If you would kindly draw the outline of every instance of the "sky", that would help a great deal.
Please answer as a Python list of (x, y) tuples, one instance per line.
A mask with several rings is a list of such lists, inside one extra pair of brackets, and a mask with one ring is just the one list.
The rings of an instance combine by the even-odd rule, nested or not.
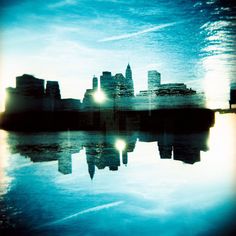
[(0, 109), (4, 108), (4, 91), (6, 87), (15, 86), (15, 77), (27, 73), (46, 80), (55, 80), (59, 81), (62, 97), (67, 98), (71, 97), (82, 99), (86, 89), (91, 87), (91, 82), (93, 75), (100, 76), (103, 71), (110, 71), (114, 74), (119, 73), (125, 73), (126, 65), (130, 63), (133, 74), (134, 85), (136, 93), (147, 88), (147, 70), (154, 69), (162, 74), (162, 83), (175, 82), (183, 82), (194, 89), (206, 91), (211, 98), (215, 99), (221, 92), (227, 101), (227, 92), (231, 82), (236, 78), (236, 72), (234, 68), (236, 60), (235, 38), (236, 32), (236, 10), (231, 0), (219, 1), (215, 0), (199, 1), (178, 0), (174, 1), (155, 0), (151, 1), (139, 0), (37, 0), (0, 0), (0, 26), (1, 32), (0, 39), (1, 61), (0, 70)]

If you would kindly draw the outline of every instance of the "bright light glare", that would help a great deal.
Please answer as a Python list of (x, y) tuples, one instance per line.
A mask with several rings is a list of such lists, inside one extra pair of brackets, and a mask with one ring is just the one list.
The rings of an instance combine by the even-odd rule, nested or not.
[(94, 100), (98, 103), (103, 103), (106, 99), (104, 92), (100, 90), (98, 90), (93, 94)]
[[(0, 89), (0, 112), (3, 112), (5, 108), (6, 99), (7, 99), (6, 93), (4, 89)], [(0, 87), (3, 88), (3, 85), (2, 87), (0, 83)]]
[(0, 191), (0, 195), (3, 195), (7, 193), (11, 181), (11, 177), (8, 175), (7, 174), (7, 168), (9, 165), (9, 160), (10, 155), (8, 151), (7, 144), (8, 133), (6, 131), (0, 130), (0, 168), (0, 187), (1, 185)]
[(204, 89), (206, 94), (207, 102), (207, 107), (214, 108), (223, 108), (228, 106), (228, 95), (227, 91), (229, 90), (229, 75), (227, 66), (223, 63), (223, 59), (225, 59), (218, 56), (208, 56), (210, 57), (204, 59), (203, 64), (204, 67), (206, 72), (205, 74), (204, 81)]
[(115, 144), (115, 146), (117, 150), (122, 151), (125, 149), (126, 145), (125, 141), (120, 139), (118, 139)]

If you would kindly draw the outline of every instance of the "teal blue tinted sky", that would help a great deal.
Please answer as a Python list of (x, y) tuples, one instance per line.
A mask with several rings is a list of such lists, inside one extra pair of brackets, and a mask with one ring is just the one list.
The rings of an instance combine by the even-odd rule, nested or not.
[(218, 96), (225, 101), (230, 83), (236, 74), (234, 67), (235, 60), (236, 11), (232, 1), (218, 1), (214, 0), (204, 1), (165, 1), (161, 0), (151, 1), (139, 0), (135, 1), (113, 0), (109, 1), (93, 0), (34, 0), (1, 0), (1, 98), (5, 87), (14, 86), (15, 76), (28, 73), (47, 80), (59, 80), (63, 97), (69, 97), (82, 98), (86, 88), (90, 88), (93, 75), (99, 76), (106, 69), (114, 74), (120, 72), (124, 73), (127, 63), (130, 62), (133, 73), (136, 92), (142, 89), (146, 89), (147, 79), (147, 70), (155, 69), (162, 73), (162, 82), (186, 82), (195, 89), (206, 91), (209, 98), (216, 100)]

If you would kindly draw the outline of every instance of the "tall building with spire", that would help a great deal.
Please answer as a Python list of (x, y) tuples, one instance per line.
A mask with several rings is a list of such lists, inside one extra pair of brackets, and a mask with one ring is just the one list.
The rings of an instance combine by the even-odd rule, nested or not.
[(128, 62), (128, 66), (127, 64), (125, 75), (126, 79), (128, 79), (132, 80), (132, 71), (130, 66)]
[(127, 93), (128, 96), (134, 96), (134, 86), (132, 76), (132, 71), (130, 66), (129, 63), (128, 63), (125, 74), (126, 81)]

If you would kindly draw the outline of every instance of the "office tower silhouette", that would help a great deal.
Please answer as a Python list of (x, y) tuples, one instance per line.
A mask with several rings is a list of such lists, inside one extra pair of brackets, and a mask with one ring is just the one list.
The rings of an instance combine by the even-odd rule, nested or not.
[(148, 89), (149, 91), (156, 90), (157, 90), (161, 83), (161, 74), (155, 70), (151, 70), (149, 71), (148, 72)]
[(92, 82), (92, 88), (93, 90), (97, 90), (98, 88), (98, 78), (94, 76)]
[(118, 73), (114, 76), (115, 86), (115, 97), (121, 97), (126, 96), (127, 92), (126, 79), (123, 75), (122, 73)]
[(59, 85), (58, 81), (47, 81), (46, 88), (46, 96), (52, 98), (57, 99), (61, 99), (61, 97)]
[(102, 90), (103, 90), (107, 97), (112, 98), (114, 95), (114, 86), (115, 88), (114, 78), (111, 73), (112, 72), (104, 71), (100, 77), (100, 86)]
[(235, 104), (236, 104), (236, 83), (231, 83), (230, 87), (230, 91), (229, 106), (231, 110), (232, 105)]
[(16, 79), (16, 89), (17, 93), (21, 94), (21, 95), (38, 97), (42, 97), (44, 94), (44, 81), (43, 79), (39, 79), (33, 76), (33, 75), (24, 74), (21, 76), (17, 76)]

